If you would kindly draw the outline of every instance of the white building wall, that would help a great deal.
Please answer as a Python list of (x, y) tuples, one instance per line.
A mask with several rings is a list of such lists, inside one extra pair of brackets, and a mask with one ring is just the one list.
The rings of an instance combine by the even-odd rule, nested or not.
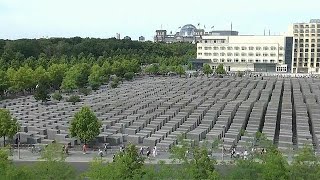
[(197, 59), (210, 59), (213, 65), (222, 63), (226, 66), (230, 66), (230, 71), (242, 71), (249, 70), (254, 71), (254, 63), (271, 63), (280, 64), (285, 66), (284, 62), (285, 52), (285, 36), (203, 36), (202, 41), (197, 44)]

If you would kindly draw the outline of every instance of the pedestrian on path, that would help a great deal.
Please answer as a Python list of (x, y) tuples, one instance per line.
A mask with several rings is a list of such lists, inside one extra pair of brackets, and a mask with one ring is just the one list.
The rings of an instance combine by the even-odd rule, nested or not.
[(104, 149), (106, 155), (107, 153), (107, 144), (104, 144)]
[(140, 147), (140, 152), (139, 153), (140, 155), (144, 155), (144, 154), (143, 150), (144, 151), (143, 147)]
[(87, 149), (86, 151), (86, 145), (84, 144), (82, 148), (83, 152), (83, 154), (86, 154)]
[(103, 156), (103, 151), (100, 149), (99, 148), (98, 154), (102, 159)]

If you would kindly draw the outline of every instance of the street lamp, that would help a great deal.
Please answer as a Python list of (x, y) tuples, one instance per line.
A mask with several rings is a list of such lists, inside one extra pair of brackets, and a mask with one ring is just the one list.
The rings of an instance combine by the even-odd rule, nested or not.
[(223, 163), (224, 160), (224, 140), (225, 128), (226, 126), (225, 125), (221, 126), (223, 127), (222, 136), (222, 152), (221, 157)]

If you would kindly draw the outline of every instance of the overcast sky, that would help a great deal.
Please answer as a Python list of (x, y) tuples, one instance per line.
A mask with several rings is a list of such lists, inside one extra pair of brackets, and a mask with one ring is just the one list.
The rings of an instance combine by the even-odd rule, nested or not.
[(6, 39), (29, 38), (52, 37), (75, 37), (73, 36), (106, 38), (113, 37), (119, 32), (122, 36), (128, 35), (135, 39), (142, 35), (151, 40), (156, 30), (161, 28), (176, 32), (179, 26), (190, 23), (196, 25), (196, 27), (199, 22), (202, 28), (205, 24), (208, 32), (213, 25), (215, 30), (230, 29), (231, 21), (233, 25), (233, 30), (237, 30), (242, 34), (262, 34), (265, 28), (267, 33), (271, 28), (271, 34), (287, 32), (289, 24), (296, 22), (307, 22), (312, 18), (320, 18), (320, 0), (244, 0), (156, 0), (115, 0), (111, 1), (107, 0), (0, 0), (0, 39)]

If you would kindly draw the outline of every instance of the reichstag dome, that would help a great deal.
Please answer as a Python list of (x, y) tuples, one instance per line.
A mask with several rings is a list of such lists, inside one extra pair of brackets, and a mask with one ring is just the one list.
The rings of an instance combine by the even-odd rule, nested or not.
[(181, 29), (179, 35), (184, 37), (188, 37), (193, 36), (196, 29), (197, 29), (194, 25), (190, 24), (186, 24), (188, 25), (184, 25)]

